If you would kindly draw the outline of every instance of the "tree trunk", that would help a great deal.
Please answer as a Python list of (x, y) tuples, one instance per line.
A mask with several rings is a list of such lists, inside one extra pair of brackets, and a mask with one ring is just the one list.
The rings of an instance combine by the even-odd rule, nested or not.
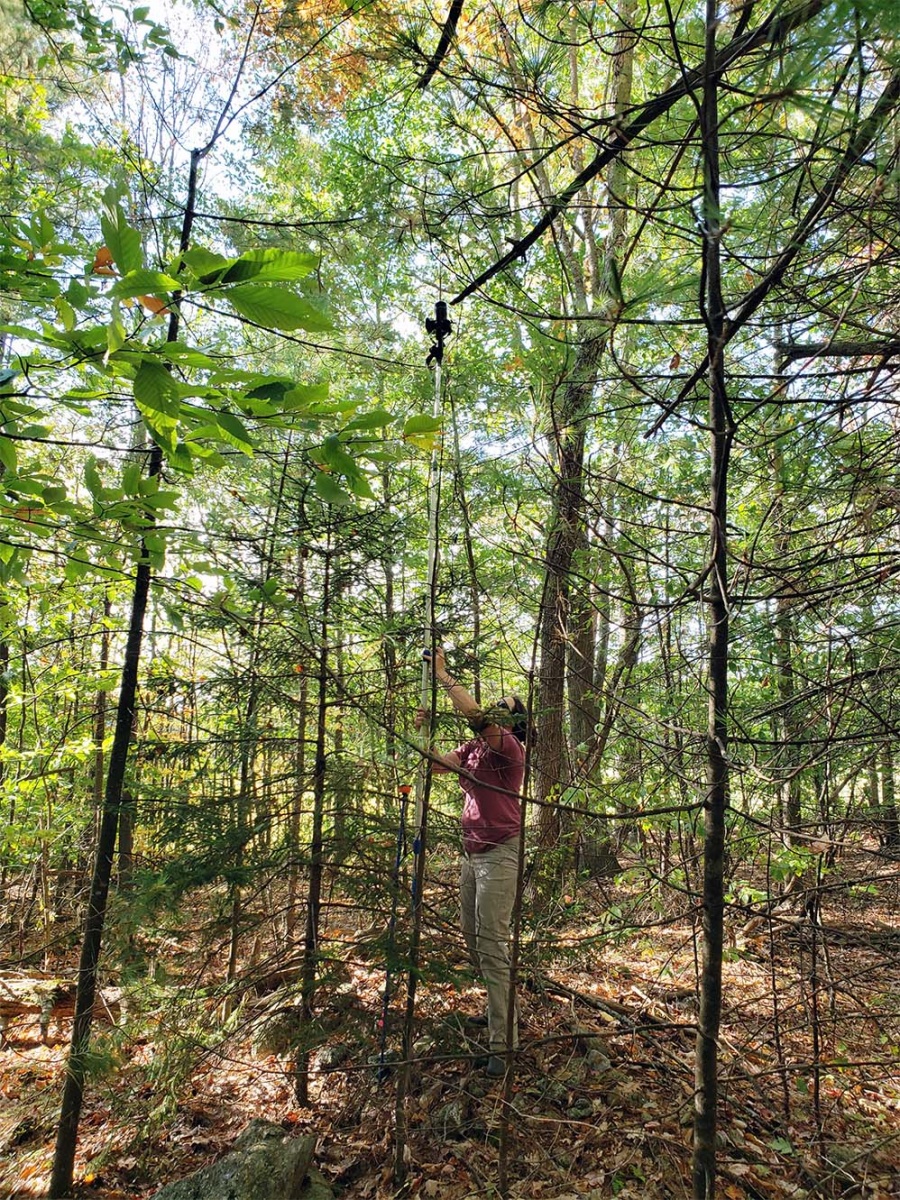
[[(105, 794), (80, 960), (72, 1035), (48, 1196), (49, 1200), (59, 1200), (71, 1191), (79, 1120), (83, 1099), (98, 969), (117, 832), (120, 820), (128, 751), (132, 736), (144, 624), (151, 583), (151, 568), (146, 545), (142, 540), (140, 559), (136, 571), (112, 745), (108, 763)], [(186, 205), (180, 240), (181, 254), (188, 250), (194, 217), (201, 151), (191, 153)], [(147, 476), (153, 479), (161, 474), (164, 459), (161, 447), (152, 445)], [(169, 320), (167, 342), (174, 342), (179, 337), (180, 311), (176, 303)]]
[(881, 806), (884, 846), (893, 849), (900, 847), (900, 826), (895, 799), (895, 787), (893, 767), (893, 752), (891, 743), (886, 741), (883, 745), (881, 753)]
[(329, 538), (325, 551), (319, 655), (316, 742), (313, 788), (313, 825), (310, 849), (310, 864), (303, 960), (301, 975), (301, 1044), (295, 1065), (295, 1092), (298, 1105), (309, 1105), (309, 1051), (308, 1036), (312, 1023), (318, 963), (318, 944), (324, 855), (323, 850), (323, 823), (327, 761), (326, 742), (327, 695), (329, 672), (329, 648), (328, 644), (330, 611), (331, 547)]
[[(563, 388), (561, 403), (551, 405), (551, 441), (555, 471), (553, 507), (545, 559), (546, 581), (539, 616), (540, 663), (536, 688), (536, 707), (540, 730), (535, 756), (536, 797), (541, 802), (557, 796), (570, 770), (565, 718), (567, 672), (578, 675), (573, 703), (580, 710), (572, 740), (578, 745), (578, 732), (584, 732), (595, 715), (587, 699), (594, 673), (596, 633), (593, 606), (583, 603), (584, 583), (572, 580), (577, 552), (582, 549), (582, 575), (588, 575), (588, 539), (585, 514), (585, 459), (586, 421), (594, 391), (597, 367), (609, 339), (607, 323), (594, 321), (593, 328), (601, 331), (588, 334), (578, 346), (573, 367)], [(621, 305), (620, 259), (627, 226), (627, 175), (623, 164), (614, 160), (607, 175), (607, 205), (610, 223), (600, 280), (598, 266), (588, 272), (597, 301), (605, 300), (610, 324), (615, 318)], [(630, 105), (635, 37), (633, 26), (634, 0), (628, 0), (619, 21), (608, 93), (611, 113), (622, 114)], [(538, 841), (544, 848), (558, 844), (560, 832), (559, 811), (544, 805), (539, 812)], [(586, 313), (582, 277), (569, 268), (576, 296)], [(572, 89), (577, 89), (577, 73), (573, 75)]]
[[(151, 568), (145, 553), (137, 566), (112, 747), (109, 758), (104, 801), (79, 968), (73, 1028), (49, 1192), (50, 1200), (58, 1200), (71, 1192), (78, 1126), (83, 1098), (98, 968), (115, 847), (121, 812), (128, 750), (132, 734), (144, 622), (151, 580)], [(160, 474), (163, 460), (161, 448), (153, 446), (148, 474), (152, 477)]]
[(708, 330), (710, 455), (711, 461), (709, 562), (707, 575), (708, 671), (707, 786), (704, 808), (702, 959), (695, 1071), (695, 1104), (693, 1166), (693, 1200), (711, 1200), (715, 1193), (718, 1035), (721, 1017), (724, 887), (725, 815), (728, 801), (727, 724), (729, 629), (729, 601), (727, 590), (727, 484), (731, 429), (724, 368), (725, 311), (721, 278), (721, 233), (719, 179), (718, 75), (714, 71), (716, 30), (718, 26), (717, 0), (707, 0), (705, 69), (700, 119), (703, 153), (703, 249), (706, 280), (705, 315)]
[[(306, 782), (306, 737), (308, 714), (308, 675), (305, 662), (296, 664), (300, 677), (300, 682), (296, 737), (294, 747), (294, 773), (289, 824), (289, 846), (290, 860), (286, 922), (286, 936), (289, 943), (293, 941), (297, 922), (300, 870), (300, 831)], [(299, 548), (295, 589), (295, 602), (298, 610), (303, 611), (306, 605), (306, 574), (307, 550), (305, 546)], [(301, 505), (300, 517), (304, 516)], [(298, 519), (298, 528), (303, 523)]]
[[(795, 686), (793, 661), (794, 655), (794, 638), (792, 604), (787, 579), (782, 577), (776, 601), (775, 630), (775, 667), (778, 681), (779, 707), (776, 729), (779, 744), (779, 794), (780, 816), (786, 843), (790, 845), (796, 844), (801, 823), (800, 780), (797, 769), (798, 763), (796, 720), (793, 708)], [(771, 459), (774, 492), (772, 518), (775, 534), (774, 549), (777, 564), (785, 563), (790, 550), (791, 532), (785, 515), (785, 465), (781, 439), (775, 439)], [(782, 393), (787, 386), (783, 355), (777, 354), (776, 371)]]
[[(551, 435), (555, 464), (553, 513), (545, 558), (546, 581), (539, 616), (540, 663), (536, 689), (536, 707), (540, 733), (536, 749), (536, 792), (539, 802), (557, 797), (568, 772), (568, 754), (564, 716), (566, 704), (565, 690), (569, 629), (569, 609), (573, 557), (583, 531), (585, 420), (593, 394), (597, 365), (608, 338), (606, 331), (586, 338), (578, 348), (570, 378), (564, 387), (561, 403), (551, 406)], [(539, 843), (548, 848), (560, 840), (559, 812), (553, 807), (543, 806), (539, 818)]]
[(471, 609), (471, 621), (472, 693), (476, 702), (481, 703), (481, 597), (479, 587), (472, 519), (462, 464), (455, 400), (451, 392), (450, 401), (454, 443), (454, 464), (453, 471), (454, 491), (462, 524), (462, 530), (467, 572), (467, 585)]

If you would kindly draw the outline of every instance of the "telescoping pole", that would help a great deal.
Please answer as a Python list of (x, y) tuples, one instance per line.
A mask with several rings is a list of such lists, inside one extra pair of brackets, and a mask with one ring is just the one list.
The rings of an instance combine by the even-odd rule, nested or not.
[[(406, 1179), (408, 1149), (406, 1107), (411, 1075), (419, 953), (422, 925), (428, 790), (429, 778), (427, 756), (423, 753), (416, 781), (413, 884), (412, 897), (412, 924), (409, 948), (409, 969), (403, 1030), (401, 1062), (397, 1082), (395, 1105), (395, 1136), (394, 1181), (400, 1186)], [(436, 638), (434, 594), (438, 562), (438, 522), (440, 471), (440, 449), (437, 445), (431, 451), (428, 492), (429, 526), (424, 632), (425, 648), (433, 652)], [(426, 320), (426, 329), (435, 339), (427, 359), (427, 365), (435, 364), (434, 413), (436, 424), (441, 414), (441, 372), (444, 338), (451, 330), (446, 304), (440, 300), (435, 306), (435, 316)], [(421, 706), (427, 715), (422, 727), (422, 751), (431, 746), (431, 713), (433, 709), (428, 661), (423, 656), (420, 699)]]
[[(436, 443), (431, 450), (428, 491), (428, 547), (424, 618), (424, 645), (433, 652), (435, 639), (435, 591), (438, 561), (438, 521), (440, 478), (440, 448)], [(426, 319), (426, 331), (435, 337), (426, 361), (427, 365), (434, 364), (434, 386), (433, 415), (436, 422), (442, 416), (442, 364), (445, 338), (453, 329), (448, 317), (446, 301), (436, 301), (434, 317)], [(427, 715), (422, 727), (422, 749), (429, 749), (432, 740), (431, 717), (431, 681), (429, 663), (423, 657), (420, 693), (420, 705)], [(415, 820), (416, 839), (418, 843), (421, 832), (425, 774), (428, 764), (423, 756), (422, 767), (417, 776)]]

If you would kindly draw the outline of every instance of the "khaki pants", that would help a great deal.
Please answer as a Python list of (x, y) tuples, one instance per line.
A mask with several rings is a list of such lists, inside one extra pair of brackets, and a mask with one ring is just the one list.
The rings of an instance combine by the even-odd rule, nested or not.
[[(518, 863), (518, 839), (514, 838), (483, 853), (462, 856), (460, 878), (461, 926), (471, 960), (484, 979), (488, 1000), (488, 1024), (490, 1051), (503, 1054), (507, 1047), (507, 1020), (510, 997), (510, 922), (515, 899)], [(513, 1049), (518, 1045), (517, 1020), (514, 1012), (513, 1023)]]

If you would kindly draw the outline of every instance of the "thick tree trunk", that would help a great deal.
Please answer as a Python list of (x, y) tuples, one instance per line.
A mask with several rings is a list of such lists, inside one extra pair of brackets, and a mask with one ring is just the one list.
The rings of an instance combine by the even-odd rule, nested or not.
[[(539, 802), (557, 797), (568, 772), (568, 752), (564, 717), (566, 705), (565, 691), (569, 630), (569, 610), (573, 556), (583, 532), (585, 420), (593, 394), (597, 365), (606, 343), (606, 331), (588, 338), (580, 344), (570, 378), (564, 388), (561, 402), (551, 408), (551, 443), (555, 457), (554, 506), (545, 559), (546, 580), (539, 617), (540, 664), (537, 677), (536, 707), (540, 733), (536, 751), (536, 794)], [(554, 846), (559, 840), (559, 813), (554, 807), (540, 808), (539, 839), (542, 846)]]
[[(535, 701), (541, 729), (535, 755), (536, 797), (544, 802), (557, 794), (571, 771), (565, 719), (567, 675), (575, 690), (568, 698), (574, 717), (571, 740), (575, 747), (590, 738), (599, 718), (592, 696), (597, 650), (597, 636), (605, 631), (598, 625), (585, 578), (590, 576), (590, 550), (585, 511), (585, 424), (593, 395), (598, 364), (609, 340), (608, 326), (594, 322), (594, 330), (580, 344), (558, 408), (551, 407), (551, 443), (556, 471), (553, 508), (546, 554), (547, 578), (539, 617), (540, 659)], [(607, 175), (607, 208), (610, 225), (601, 268), (593, 248), (593, 230), (588, 231), (588, 278), (596, 301), (605, 303), (608, 320), (613, 323), (622, 303), (620, 262), (627, 226), (629, 177), (624, 164), (614, 160)], [(608, 91), (609, 108), (614, 115), (624, 113), (631, 103), (633, 54), (636, 38), (633, 27), (634, 0), (627, 0), (620, 15)], [(540, 808), (539, 841), (545, 847), (558, 843), (560, 831), (559, 813), (552, 807)], [(586, 312), (584, 285), (573, 264), (568, 267), (577, 298)], [(573, 92), (577, 91), (577, 71), (572, 78)]]
[(727, 723), (729, 632), (729, 600), (727, 590), (727, 484), (731, 429), (724, 368), (725, 313), (721, 277), (721, 237), (719, 163), (718, 77), (715, 71), (715, 37), (718, 24), (717, 0), (707, 0), (705, 72), (701, 113), (704, 181), (703, 248), (706, 280), (705, 315), (708, 332), (708, 370), (711, 471), (710, 502), (711, 517), (707, 582), (708, 666), (707, 788), (704, 806), (702, 958), (699, 1016), (695, 1066), (695, 1104), (693, 1166), (693, 1193), (695, 1200), (711, 1200), (715, 1193), (718, 1035), (721, 1017), (724, 886), (725, 817), (728, 800)]

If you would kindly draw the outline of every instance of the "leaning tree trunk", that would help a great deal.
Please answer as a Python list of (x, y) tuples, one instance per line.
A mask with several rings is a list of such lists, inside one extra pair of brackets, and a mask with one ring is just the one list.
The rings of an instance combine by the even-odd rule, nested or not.
[(695, 1102), (693, 1162), (693, 1193), (695, 1200), (711, 1200), (715, 1193), (718, 1038), (721, 1014), (724, 887), (725, 816), (728, 799), (727, 726), (729, 627), (727, 584), (727, 483), (731, 430), (724, 367), (725, 313), (721, 275), (719, 157), (718, 76), (714, 69), (718, 0), (707, 0), (705, 66), (700, 122), (703, 151), (704, 198), (703, 203), (703, 253), (706, 282), (705, 298), (707, 331), (711, 477), (710, 484), (710, 529), (707, 583), (708, 667), (707, 787), (704, 808), (702, 967), (695, 1067)]

